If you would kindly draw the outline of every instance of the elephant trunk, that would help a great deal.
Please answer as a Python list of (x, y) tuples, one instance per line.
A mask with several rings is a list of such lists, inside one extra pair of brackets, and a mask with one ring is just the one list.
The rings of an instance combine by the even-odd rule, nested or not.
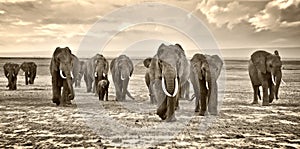
[(178, 89), (178, 80), (176, 76), (175, 79), (173, 78), (166, 78), (166, 81), (164, 76), (163, 78), (162, 76), (162, 88), (165, 94), (169, 97), (175, 97), (177, 95)]
[(70, 94), (68, 95), (68, 99), (73, 100), (75, 96), (73, 88), (73, 84), (72, 86), (73, 83), (71, 77), (67, 77), (67, 83), (69, 88)]
[(64, 71), (60, 69), (60, 74), (61, 78), (65, 79), (67, 82), (67, 83), (70, 93), (68, 96), (68, 99), (72, 100), (72, 98), (73, 100), (75, 96), (73, 88), (73, 79), (74, 77), (72, 71)]

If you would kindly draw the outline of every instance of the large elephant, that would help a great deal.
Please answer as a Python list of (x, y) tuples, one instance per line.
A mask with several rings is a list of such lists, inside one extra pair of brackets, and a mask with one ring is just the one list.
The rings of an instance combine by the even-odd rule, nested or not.
[[(107, 77), (109, 67), (108, 64), (108, 62), (103, 55), (99, 54), (97, 54), (91, 58), (86, 62), (85, 63), (83, 67), (84, 71), (84, 79), (86, 83), (87, 91), (87, 92), (91, 92), (91, 91), (95, 92), (97, 85), (98, 81), (100, 78), (101, 76), (106, 75)], [(97, 78), (96, 82), (95, 79), (95, 78)], [(94, 86), (93, 84), (94, 81)], [(99, 76), (99, 79), (98, 78)]]
[[(63, 48), (57, 47), (54, 52), (50, 63), (50, 71), (52, 78), (52, 92), (53, 96), (52, 101), (58, 105), (64, 106), (71, 103), (72, 102), (69, 101), (74, 99), (75, 95), (73, 87), (73, 77), (74, 79), (73, 73), (73, 69), (74, 63), (76, 60), (76, 56), (72, 54), (70, 49), (67, 47)], [(61, 93), (61, 91), (62, 86), (63, 87), (63, 91)]]
[(189, 89), (188, 84), (189, 84), (188, 80), (190, 71), (189, 66), (189, 62), (186, 57), (185, 53), (181, 46), (178, 44), (173, 45), (169, 45), (161, 44), (158, 49), (156, 55), (152, 58), (148, 58), (144, 60), (144, 65), (149, 69), (147, 78), (150, 80), (146, 82), (148, 87), (149, 85), (150, 96), (152, 100), (157, 101), (158, 104), (157, 113), (162, 120), (171, 121), (176, 121), (175, 115), (175, 111), (179, 106), (179, 98), (188, 98)]
[(36, 75), (37, 69), (37, 65), (33, 62), (23, 62), (20, 67), (25, 73), (25, 83), (27, 86), (29, 82), (29, 84), (34, 84), (34, 82)]
[(17, 88), (17, 76), (20, 69), (19, 65), (14, 63), (5, 63), (3, 67), (4, 71), (4, 73), (6, 77), (8, 80), (8, 85), (5, 87), (9, 87), (9, 90), (16, 90)]
[(110, 68), (112, 75), (113, 82), (115, 86), (116, 96), (116, 101), (124, 101), (126, 98), (126, 94), (132, 99), (134, 99), (131, 95), (128, 90), (128, 84), (131, 76), (134, 70), (133, 62), (131, 60), (128, 56), (124, 55), (120, 55), (119, 57), (115, 58), (111, 61)]
[[(205, 55), (197, 53), (192, 58), (190, 62), (191, 62), (190, 69), (191, 73), (190, 74), (190, 79), (194, 89), (195, 99), (196, 97), (195, 104), (195, 112), (199, 112), (200, 111), (199, 115), (204, 116), (205, 113), (208, 106), (208, 112), (213, 115), (217, 115), (218, 111), (217, 107), (218, 105), (218, 88), (217, 79), (218, 79), (221, 72), (221, 70), (223, 66), (223, 62), (221, 58), (217, 55)], [(200, 110), (200, 105), (199, 100), (201, 101), (201, 109)]]
[[(278, 94), (281, 81), (282, 77), (281, 66), (282, 68), (282, 63), (278, 51), (275, 51), (274, 54), (269, 53), (265, 51), (260, 50), (253, 53), (249, 62), (248, 70), (254, 92), (254, 99), (252, 103), (253, 104), (258, 104), (259, 86), (262, 86), (263, 90), (263, 101), (262, 105), (265, 106), (269, 105), (273, 100), (274, 99), (274, 95), (275, 93), (275, 98), (278, 99)], [(268, 92), (269, 89), (269, 94)]]

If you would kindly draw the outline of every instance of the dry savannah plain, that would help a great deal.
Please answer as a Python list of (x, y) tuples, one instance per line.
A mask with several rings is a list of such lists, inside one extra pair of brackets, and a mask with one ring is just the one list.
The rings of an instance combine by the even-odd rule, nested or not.
[[(256, 105), (251, 105), (253, 94), (247, 69), (248, 61), (226, 60), (224, 70), (225, 86), (220, 87), (219, 97), (225, 97), (220, 99), (220, 112), (218, 116), (198, 116), (194, 112), (194, 101), (180, 100), (180, 108), (176, 113), (177, 122), (165, 123), (155, 114), (156, 106), (150, 104), (147, 87), (144, 82), (144, 68), (141, 60), (134, 60), (135, 70), (129, 85), (129, 90), (136, 100), (128, 99), (121, 103), (114, 101), (115, 94), (112, 80), (109, 89), (109, 101), (101, 101), (92, 93), (86, 93), (85, 84), (82, 79), (81, 87), (75, 89), (76, 96), (70, 107), (57, 107), (51, 100), (51, 79), (49, 71), (50, 59), (43, 59), (1, 58), (0, 64), (0, 148), (113, 148), (117, 147), (134, 148), (300, 148), (300, 61), (283, 61), (283, 80), (287, 83), (280, 86), (280, 99), (276, 100), (269, 106), (261, 107), (261, 101)], [(20, 64), (25, 61), (34, 61), (38, 66), (37, 78), (34, 85), (26, 86), (22, 69), (19, 73), (16, 91), (10, 91), (6, 88), (7, 80), (4, 75), (2, 67), (5, 62), (14, 62)]]

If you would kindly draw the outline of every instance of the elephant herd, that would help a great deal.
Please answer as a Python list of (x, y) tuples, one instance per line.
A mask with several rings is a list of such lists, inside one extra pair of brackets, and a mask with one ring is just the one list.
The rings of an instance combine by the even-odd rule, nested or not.
[[(223, 60), (217, 55), (208, 55), (197, 53), (189, 60), (180, 44), (170, 45), (161, 44), (154, 56), (144, 59), (143, 63), (146, 69), (145, 76), (145, 82), (149, 92), (150, 102), (157, 105), (156, 114), (163, 120), (168, 121), (176, 121), (175, 112), (179, 107), (179, 100), (193, 100), (195, 97), (195, 112), (199, 112), (199, 115), (203, 116), (207, 113), (214, 115), (218, 115), (218, 85), (217, 81), (221, 73), (223, 66)], [(52, 56), (50, 64), (50, 72), (52, 80), (52, 100), (56, 105), (65, 106), (71, 103), (75, 96), (73, 85), (79, 88), (82, 76), (86, 84), (86, 91), (95, 93), (99, 98), (99, 100), (108, 100), (108, 90), (109, 86), (108, 73), (110, 69), (115, 89), (115, 101), (124, 101), (127, 95), (129, 98), (134, 99), (128, 90), (128, 85), (134, 70), (134, 66), (132, 61), (127, 55), (121, 55), (115, 58), (109, 63), (107, 59), (101, 54), (97, 54), (84, 62), (79, 60), (71, 51), (68, 47), (63, 48), (57, 47)], [(251, 56), (249, 63), (248, 70), (254, 92), (254, 97), (253, 104), (258, 104), (258, 99), (261, 99), (259, 85), (263, 87), (263, 106), (268, 105), (273, 101), (274, 97), (278, 100), (278, 92), (282, 76), (281, 68), (282, 64), (278, 51), (276, 51), (272, 54), (265, 51), (256, 51)], [(37, 65), (32, 62), (24, 62), (21, 66), (13, 63), (7, 63), (3, 66), (5, 75), (8, 79), (8, 86), (10, 90), (16, 90), (16, 85), (17, 77), (20, 67), (25, 73), (25, 84), (33, 84), (36, 73)], [(190, 86), (191, 82), (194, 92), (191, 99), (189, 94)]]
[(8, 62), (10, 63), (5, 63), (3, 67), (5, 76), (8, 80), (8, 84), (9, 85), (5, 86), (9, 88), (9, 90), (16, 90), (17, 88), (17, 76), (19, 72), (20, 68), (21, 69), (24, 71), (25, 75), (25, 83), (27, 86), (29, 82), (29, 84), (34, 84), (34, 82), (36, 75), (37, 69), (37, 65), (33, 62), (24, 62), (20, 65), (15, 63)]

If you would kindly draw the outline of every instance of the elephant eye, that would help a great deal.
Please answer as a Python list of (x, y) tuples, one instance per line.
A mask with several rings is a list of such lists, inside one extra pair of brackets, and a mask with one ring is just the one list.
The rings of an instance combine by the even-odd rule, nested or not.
[(273, 67), (271, 63), (270, 66), (271, 69)]

